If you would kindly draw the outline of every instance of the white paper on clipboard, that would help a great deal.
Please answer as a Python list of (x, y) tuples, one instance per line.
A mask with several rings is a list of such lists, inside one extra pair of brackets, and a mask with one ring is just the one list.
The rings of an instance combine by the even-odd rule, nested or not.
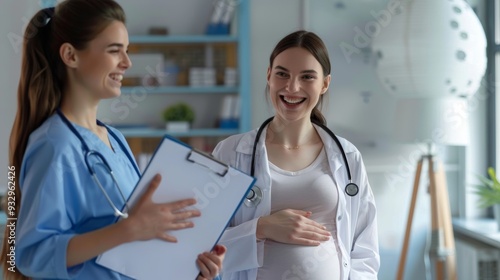
[(221, 163), (207, 155), (193, 150), (189, 146), (165, 135), (129, 199), (129, 205), (133, 206), (147, 188), (153, 177), (159, 172), (163, 177), (159, 187), (153, 195), (153, 202), (171, 202), (188, 198), (194, 198), (198, 201), (194, 207), (201, 211), (201, 217), (193, 218), (194, 228), (168, 232), (177, 238), (178, 243), (172, 243), (156, 239), (145, 241), (137, 241), (120, 245), (98, 256), (97, 263), (115, 271), (136, 279), (195, 279), (199, 272), (195, 262), (199, 253), (211, 250), (218, 241), (229, 221), (255, 182), (254, 178), (240, 171)]

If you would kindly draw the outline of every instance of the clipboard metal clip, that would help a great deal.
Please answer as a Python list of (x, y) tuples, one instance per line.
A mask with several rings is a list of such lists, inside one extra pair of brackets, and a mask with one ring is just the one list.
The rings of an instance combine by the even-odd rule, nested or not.
[(224, 177), (227, 173), (229, 169), (229, 166), (214, 158), (202, 152), (192, 149), (187, 156), (187, 160), (193, 163), (195, 163), (203, 166), (211, 170), (215, 173), (222, 177)]

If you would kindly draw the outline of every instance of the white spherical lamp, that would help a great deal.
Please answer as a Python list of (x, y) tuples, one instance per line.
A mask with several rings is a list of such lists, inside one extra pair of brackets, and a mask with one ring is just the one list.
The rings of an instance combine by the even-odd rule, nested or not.
[(379, 34), (373, 38), (372, 50), (378, 56), (376, 71), (382, 85), (392, 94), (398, 97), (433, 97), (456, 96), (467, 97), (473, 95), (479, 87), (486, 68), (487, 61), (486, 52), (486, 38), (482, 25), (471, 7), (464, 0), (411, 0), (404, 3), (400, 13), (392, 17), (391, 22), (381, 29)]

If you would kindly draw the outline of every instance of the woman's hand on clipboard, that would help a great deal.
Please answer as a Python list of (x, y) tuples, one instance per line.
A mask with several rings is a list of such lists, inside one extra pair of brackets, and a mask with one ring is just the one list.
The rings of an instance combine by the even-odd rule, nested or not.
[(222, 265), (226, 251), (226, 247), (222, 245), (216, 245), (211, 252), (205, 252), (199, 255), (196, 262), (200, 270), (200, 274), (196, 280), (209, 280), (213, 279), (218, 276), (218, 275), (222, 269)]
[(157, 203), (153, 202), (152, 197), (154, 193), (160, 184), (161, 180), (161, 175), (157, 174), (153, 179), (146, 191), (135, 206), (131, 210), (128, 218), (121, 221), (129, 224), (126, 228), (130, 231), (131, 241), (140, 240), (148, 240), (156, 238), (164, 240), (168, 242), (178, 242), (174, 236), (167, 234), (168, 231), (189, 228), (195, 226), (189, 219), (200, 216), (200, 211), (196, 210), (188, 210), (184, 208), (194, 205), (196, 203), (196, 199), (188, 199), (167, 203)]

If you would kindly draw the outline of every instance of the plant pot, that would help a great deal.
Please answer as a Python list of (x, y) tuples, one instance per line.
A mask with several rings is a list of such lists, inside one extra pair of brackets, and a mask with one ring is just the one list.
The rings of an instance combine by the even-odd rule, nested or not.
[(190, 127), (190, 123), (185, 121), (170, 121), (166, 123), (166, 130), (170, 132), (185, 132), (189, 131)]
[(494, 217), (497, 223), (497, 230), (500, 231), (500, 204), (495, 204), (494, 206), (493, 204)]

